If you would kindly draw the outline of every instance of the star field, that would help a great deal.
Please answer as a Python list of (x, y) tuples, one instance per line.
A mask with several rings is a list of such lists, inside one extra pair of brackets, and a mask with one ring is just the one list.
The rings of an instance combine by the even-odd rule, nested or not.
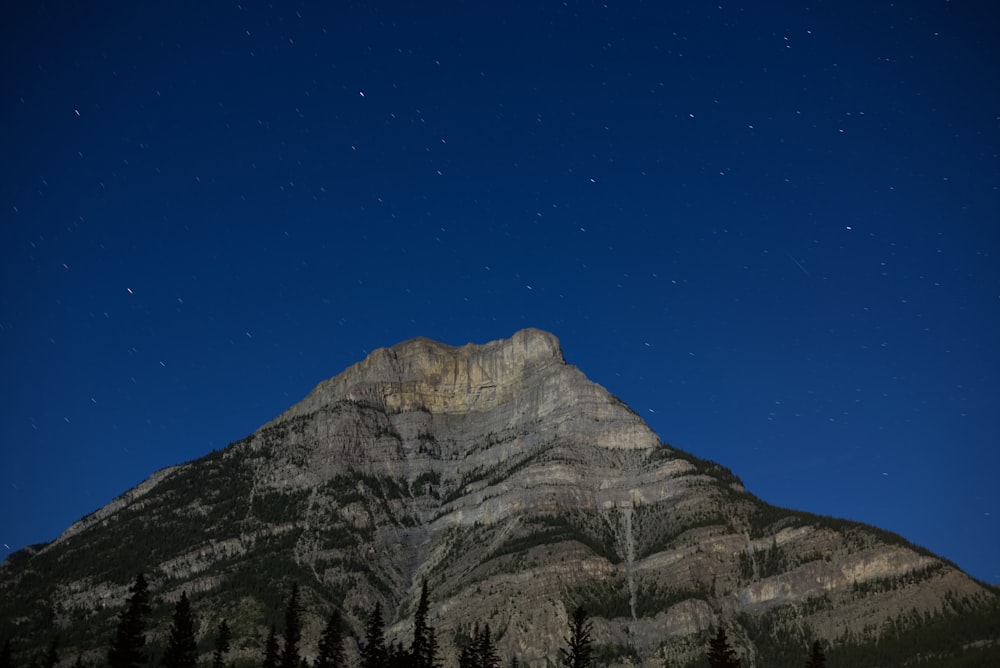
[(995, 38), (999, 15), (991, 2), (914, 2), (640, 3), (549, 2), (487, 7), (479, 3), (167, 3), (123, 6), (27, 2), (0, 25), (3, 103), (0, 107), (0, 388), (0, 554), (47, 540), (162, 467), (193, 459), (241, 438), (374, 349), (420, 335), (457, 345), (503, 338), (529, 325), (558, 335), (568, 361), (637, 410), (667, 443), (731, 467), (753, 493), (774, 504), (873, 523), (939, 553), (980, 579), (1000, 583), (1000, 495), (994, 477), (1000, 463), (1000, 262), (1000, 95)]

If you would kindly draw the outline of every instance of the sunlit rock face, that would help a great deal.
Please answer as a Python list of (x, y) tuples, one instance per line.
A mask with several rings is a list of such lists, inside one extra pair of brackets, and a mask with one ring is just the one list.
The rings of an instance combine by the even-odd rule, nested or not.
[(451, 346), (421, 338), (378, 350), (329, 381), (320, 384), (308, 397), (275, 420), (274, 424), (348, 402), (371, 408), (389, 416), (426, 413), (428, 419), (401, 418), (393, 421), (403, 426), (416, 423), (424, 427), (438, 426), (453, 431), (455, 441), (477, 437), (476, 430), (487, 429), (483, 434), (502, 434), (517, 431), (578, 438), (598, 447), (614, 449), (639, 449), (656, 447), (659, 440), (638, 416), (564, 360), (558, 340), (550, 333), (528, 328), (507, 339), (480, 345)]
[(392, 413), (419, 410), (442, 414), (489, 410), (518, 398), (527, 399), (525, 390), (537, 388), (537, 380), (551, 377), (567, 370), (558, 341), (553, 335), (538, 330), (528, 329), (519, 332), (509, 339), (484, 344), (454, 347), (423, 338), (414, 339), (389, 348), (380, 348), (330, 381), (322, 383), (303, 401), (281, 417), (312, 411), (323, 405), (340, 400), (360, 401)]
[[(420, 338), (374, 351), (252, 434), (217, 453), (162, 471), (76, 524), (49, 547), (0, 568), (0, 618), (23, 619), (20, 636), (43, 647), (48, 633), (22, 611), (44, 598), (65, 630), (90, 624), (92, 634), (107, 635), (110, 616), (94, 612), (122, 604), (130, 576), (142, 569), (164, 602), (187, 590), (205, 620), (225, 616), (234, 630), (236, 655), (256, 661), (272, 603), (298, 582), (307, 602), (304, 653), (312, 657), (323, 619), (336, 606), (357, 634), (376, 600), (386, 612), (389, 639), (407, 640), (415, 598), (424, 580), (431, 590), (431, 622), (437, 630), (444, 665), (454, 666), (458, 646), (477, 623), (490, 625), (502, 655), (534, 666), (557, 660), (570, 612), (581, 604), (591, 613), (603, 664), (675, 665), (697, 658), (704, 634), (721, 622), (735, 629), (744, 656), (755, 656), (747, 620), (762, 619), (784, 634), (829, 638), (870, 635), (888, 619), (946, 609), (956, 599), (989, 602), (995, 595), (937, 557), (872, 527), (770, 507), (753, 497), (727, 469), (664, 445), (634, 412), (567, 362), (554, 335), (528, 328), (504, 340), (455, 347)], [(102, 658), (104, 649), (79, 640), (62, 653)], [(152, 631), (162, 637), (169, 622), (165, 607)]]

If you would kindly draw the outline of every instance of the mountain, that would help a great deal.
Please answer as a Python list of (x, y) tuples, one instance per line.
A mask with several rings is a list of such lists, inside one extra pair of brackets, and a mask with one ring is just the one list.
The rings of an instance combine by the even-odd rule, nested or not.
[(664, 444), (630, 408), (565, 361), (556, 337), (530, 328), (501, 341), (455, 347), (420, 338), (371, 353), (246, 438), (195, 461), (165, 469), (67, 529), (56, 541), (10, 557), (0, 568), (0, 639), (13, 638), (22, 665), (57, 635), (67, 665), (78, 653), (101, 662), (132, 578), (143, 571), (155, 600), (149, 642), (162, 647), (173, 602), (186, 590), (206, 636), (223, 617), (234, 632), (234, 659), (259, 662), (263, 635), (271, 623), (281, 624), (283, 605), (294, 582), (299, 585), (305, 614), (304, 653), (312, 656), (324, 620), (333, 608), (341, 610), (357, 638), (375, 602), (382, 604), (389, 638), (408, 642), (416, 599), (425, 580), (430, 592), (430, 623), (436, 628), (445, 665), (451, 665), (476, 623), (490, 625), (501, 656), (539, 667), (558, 658), (572, 610), (581, 604), (591, 615), (599, 664), (661, 666), (700, 662), (713, 629), (723, 624), (746, 665), (805, 665), (806, 648), (817, 637), (827, 643), (829, 657), (861, 666), (918, 660), (992, 662), (1000, 651), (999, 592), (972, 579), (949, 562), (876, 527), (773, 507), (754, 497), (729, 470)]

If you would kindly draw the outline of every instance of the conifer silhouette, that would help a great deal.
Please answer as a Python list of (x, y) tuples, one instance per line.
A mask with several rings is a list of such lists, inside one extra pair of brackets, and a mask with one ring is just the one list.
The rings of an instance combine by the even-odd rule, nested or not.
[(410, 664), (415, 668), (437, 668), (438, 648), (434, 629), (428, 625), (427, 620), (429, 609), (428, 591), (426, 581), (423, 581), (420, 597), (414, 619), (414, 627), (413, 640), (410, 650)]
[(343, 668), (345, 661), (343, 642), (343, 629), (340, 614), (335, 610), (329, 618), (319, 642), (319, 653), (314, 668)]
[(711, 668), (739, 668), (740, 662), (734, 651), (729, 645), (725, 630), (720, 626), (715, 636), (710, 642), (708, 656), (709, 664)]
[(810, 657), (806, 665), (806, 668), (825, 668), (826, 664), (821, 642), (818, 640), (814, 640)]
[(280, 663), (280, 668), (300, 668), (301, 659), (299, 652), (299, 645), (302, 627), (301, 620), (301, 609), (299, 599), (299, 588), (297, 584), (293, 584), (292, 592), (286, 607), (285, 616), (284, 643)]
[(162, 661), (164, 668), (195, 668), (197, 661), (197, 645), (195, 637), (195, 621), (187, 595), (185, 590), (176, 604), (172, 620), (167, 644)]
[(226, 620), (222, 620), (219, 624), (216, 635), (213, 656), (212, 668), (224, 668), (225, 656), (230, 650), (232, 636)]
[(265, 642), (263, 663), (261, 668), (278, 668), (279, 654), (279, 644), (277, 638), (276, 629), (273, 623), (270, 628), (269, 633)]
[(570, 637), (566, 639), (566, 647), (560, 650), (562, 665), (568, 668), (587, 668), (591, 665), (593, 652), (591, 636), (592, 625), (586, 612), (582, 606), (574, 611), (570, 621)]
[[(474, 626), (470, 643), (464, 647), (459, 656), (459, 668), (500, 668), (502, 664), (501, 660), (497, 652), (494, 640), (489, 625), (485, 624), (481, 628), (477, 622)], [(511, 665), (516, 666), (516, 662)]]
[(108, 657), (110, 668), (140, 668), (149, 661), (145, 649), (146, 640), (145, 631), (146, 616), (151, 612), (149, 598), (148, 585), (142, 573), (139, 573), (130, 589), (130, 596), (120, 617)]
[(489, 624), (485, 624), (482, 628), (474, 642), (479, 668), (500, 668), (501, 661), (497, 652), (495, 644)]
[(384, 638), (384, 622), (380, 603), (376, 602), (375, 606), (367, 621), (365, 631), (365, 642), (361, 650), (361, 657), (360, 668), (386, 668), (388, 664), (388, 652)]
[(474, 625), (470, 642), (460, 651), (458, 662), (460, 668), (481, 668), (479, 657), (479, 647), (480, 629), (477, 621)]

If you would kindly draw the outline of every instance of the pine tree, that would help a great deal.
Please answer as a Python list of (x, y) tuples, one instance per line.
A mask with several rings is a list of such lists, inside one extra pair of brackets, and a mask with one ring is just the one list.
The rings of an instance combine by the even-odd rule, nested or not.
[(491, 632), (489, 624), (485, 624), (480, 632), (474, 642), (478, 668), (500, 668), (501, 663)]
[(340, 614), (335, 610), (331, 615), (326, 625), (319, 642), (319, 654), (315, 663), (315, 668), (342, 668), (345, 664), (345, 659), (343, 643), (343, 632)]
[(217, 631), (213, 656), (212, 668), (224, 668), (225, 655), (229, 652), (231, 645), (231, 633), (226, 620), (222, 620), (219, 625)]
[(294, 584), (290, 598), (286, 607), (285, 616), (284, 644), (279, 668), (300, 668), (299, 644), (301, 637), (301, 610), (299, 600), (299, 590), (298, 585)]
[(415, 668), (436, 668), (438, 649), (434, 629), (427, 624), (427, 618), (429, 610), (429, 602), (427, 585), (425, 580), (422, 585), (420, 597), (414, 619), (414, 633), (410, 651), (411, 665)]
[(479, 647), (480, 629), (477, 621), (474, 625), (470, 642), (463, 648), (459, 655), (459, 668), (480, 668), (478, 651)]
[(272, 624), (267, 638), (265, 642), (264, 657), (262, 668), (278, 668), (279, 652), (279, 644), (277, 638), (275, 626)]
[(167, 644), (162, 661), (164, 668), (195, 668), (197, 663), (197, 645), (195, 637), (195, 622), (188, 597), (184, 591), (175, 607)]
[(587, 668), (591, 665), (593, 652), (591, 636), (592, 626), (585, 610), (581, 607), (577, 607), (570, 621), (570, 637), (566, 639), (567, 647), (560, 649), (562, 665), (568, 668)]
[(150, 612), (148, 585), (142, 573), (139, 573), (130, 589), (130, 596), (120, 617), (108, 658), (110, 668), (139, 668), (149, 662), (145, 649), (146, 640), (145, 631), (145, 618)]
[(811, 655), (806, 665), (806, 668), (825, 668), (826, 664), (821, 642), (815, 639), (812, 649)]
[(710, 642), (708, 656), (709, 664), (711, 668), (739, 668), (740, 662), (734, 651), (729, 645), (725, 630), (720, 626), (715, 637)]
[(365, 632), (365, 643), (361, 650), (360, 668), (387, 668), (388, 662), (388, 651), (385, 644), (384, 635), (384, 622), (380, 603), (376, 602), (375, 607), (367, 620)]
[[(496, 649), (488, 623), (481, 628), (477, 621), (474, 626), (470, 642), (464, 647), (459, 656), (459, 668), (500, 668), (502, 663)], [(511, 665), (516, 666), (516, 662)]]

